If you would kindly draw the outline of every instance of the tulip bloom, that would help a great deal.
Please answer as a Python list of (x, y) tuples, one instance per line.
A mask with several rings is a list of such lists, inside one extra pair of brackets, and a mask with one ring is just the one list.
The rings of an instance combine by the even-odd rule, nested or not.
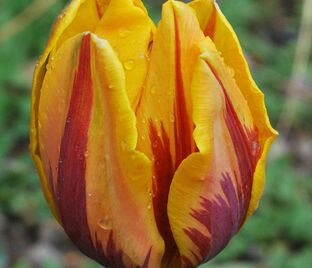
[(36, 67), (33, 83), (31, 131), (31, 151), (40, 175), (42, 187), (52, 211), (70, 238), (82, 252), (106, 267), (174, 267), (195, 267), (212, 258), (222, 250), (256, 208), (263, 190), (265, 162), (268, 149), (276, 134), (270, 125), (264, 103), (264, 98), (251, 76), (236, 35), (215, 2), (211, 0), (197, 0), (187, 4), (171, 0), (164, 4), (160, 23), (156, 28), (140, 0), (73, 0), (57, 20), (45, 50)]

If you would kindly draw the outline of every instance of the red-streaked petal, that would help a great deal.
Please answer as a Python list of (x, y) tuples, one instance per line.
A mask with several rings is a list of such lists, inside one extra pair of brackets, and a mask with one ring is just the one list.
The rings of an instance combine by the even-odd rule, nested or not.
[[(73, 0), (68, 6), (58, 17), (55, 23), (48, 42), (45, 49), (36, 66), (34, 74), (32, 95), (31, 112), (30, 135), (30, 150), (40, 176), (40, 179), (43, 191), (54, 215), (59, 219), (52, 194), (49, 181), (50, 173), (54, 171), (52, 169), (46, 173), (47, 169), (42, 162), (39, 147), (39, 107), (43, 81), (47, 71), (47, 66), (49, 59), (54, 58), (50, 54), (52, 50), (56, 51), (57, 48), (67, 40), (81, 32), (94, 30), (99, 20), (99, 18), (94, 0), (83, 2), (79, 0)], [(85, 23), (80, 23), (82, 19)], [(73, 58), (69, 59), (72, 63)]]
[(154, 167), (153, 186), (153, 200), (157, 225), (165, 241), (166, 249), (164, 263), (169, 262), (177, 252), (170, 228), (167, 213), (167, 204), (169, 189), (174, 172), (181, 161), (196, 149), (192, 136), (193, 124), (191, 116), (192, 106), (190, 97), (191, 75), (200, 50), (194, 45), (204, 38), (196, 17), (192, 9), (183, 3), (170, 1), (163, 5), (162, 19), (156, 32), (151, 54), (146, 81), (143, 89), (141, 98), (136, 111), (139, 140), (137, 148), (153, 160)]
[(264, 95), (259, 89), (251, 76), (249, 68), (238, 39), (232, 27), (223, 14), (215, 1), (211, 0), (195, 0), (189, 4), (195, 11), (205, 35), (210, 37), (214, 43), (217, 49), (221, 54), (227, 66), (232, 68), (234, 78), (244, 97), (248, 102), (252, 116), (255, 120), (255, 124), (258, 130), (259, 141), (264, 153), (262, 154), (256, 169), (252, 192), (252, 196), (248, 210), (248, 216), (252, 214), (257, 207), (263, 191), (265, 179), (265, 166), (267, 153), (270, 146), (277, 134), (270, 124), (264, 101)]
[(135, 151), (137, 136), (134, 113), (131, 109), (126, 93), (124, 72), (121, 64), (108, 42), (89, 33), (76, 36), (65, 42), (49, 61), (49, 67), (43, 83), (41, 101), (39, 107), (39, 138), (41, 160), (45, 167), (45, 173), (50, 174), (50, 185), (60, 220), (66, 232), (76, 245), (86, 254), (107, 267), (156, 267), (160, 265), (163, 253), (163, 242), (158, 232), (154, 218), (151, 191), (151, 163), (141, 152)]
[(261, 150), (258, 139), (257, 131), (247, 103), (236, 84), (232, 76), (232, 72), (224, 63), (210, 39), (207, 39), (199, 45), (202, 53), (197, 65), (193, 77), (192, 87), (193, 117), (195, 125), (194, 138), (200, 153), (194, 153), (184, 160), (176, 172), (170, 188), (168, 206), (168, 212), (171, 228), (185, 267), (193, 267), (213, 257), (223, 249), (231, 238), (239, 229), (245, 218), (250, 200), (254, 173)]
[[(154, 218), (151, 191), (151, 162), (140, 152), (136, 151), (137, 135), (135, 116), (130, 106), (125, 87), (125, 76), (122, 66), (110, 45), (107, 41), (92, 35), (91, 50), (91, 66), (94, 95), (88, 143), (86, 177), (86, 188), (88, 220), (93, 241), (103, 248), (107, 257), (107, 251), (112, 239), (114, 246), (121, 257), (121, 261), (125, 267), (158, 267), (162, 258), (164, 247), (162, 239), (158, 232)], [(114, 267), (123, 267), (120, 261), (119, 262), (114, 258), (107, 261)]]

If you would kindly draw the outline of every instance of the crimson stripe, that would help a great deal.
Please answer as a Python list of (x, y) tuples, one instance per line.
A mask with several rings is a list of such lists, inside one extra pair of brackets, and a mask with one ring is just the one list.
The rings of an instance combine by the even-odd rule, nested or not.
[(204, 31), (205, 36), (209, 36), (212, 40), (214, 38), (216, 25), (216, 21), (217, 13), (216, 8), (214, 3), (213, 5), (212, 12), (210, 16), (208, 23), (207, 21), (207, 26), (205, 30)]
[(189, 116), (187, 110), (185, 97), (184, 90), (181, 61), (181, 52), (179, 26), (175, 13), (174, 12), (175, 33), (176, 53), (175, 57), (176, 65), (176, 98), (174, 107), (175, 115), (174, 129), (175, 139), (175, 151), (176, 155), (175, 160), (175, 170), (185, 158), (192, 153), (192, 131), (189, 122)]
[(161, 135), (158, 134), (157, 129), (154, 123), (150, 120), (150, 138), (152, 145), (152, 149), (154, 157), (154, 174), (152, 179), (153, 187), (153, 201), (154, 213), (157, 226), (159, 231), (165, 242), (165, 253), (163, 259), (163, 263), (169, 263), (175, 253), (177, 248), (173, 236), (170, 226), (168, 217), (167, 210), (168, 197), (171, 183), (173, 178), (174, 170), (170, 150), (170, 143), (169, 138), (162, 124), (161, 127)]
[(75, 76), (73, 84), (73, 88), (66, 123), (62, 139), (61, 144), (58, 168), (58, 177), (56, 191), (57, 201), (63, 226), (68, 235), (79, 248), (84, 252), (89, 255), (91, 254), (90, 249), (92, 249), (92, 242), (87, 218), (86, 203), (86, 184), (85, 180), (86, 164), (85, 154), (87, 150), (88, 132), (90, 120), (92, 101), (92, 86), (90, 62), (90, 34), (83, 36), (81, 44), (79, 63)]

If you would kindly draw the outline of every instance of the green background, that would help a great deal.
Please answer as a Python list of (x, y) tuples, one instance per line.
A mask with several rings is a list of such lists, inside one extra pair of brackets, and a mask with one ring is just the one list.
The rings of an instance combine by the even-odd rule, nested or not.
[[(287, 120), (283, 107), (291, 98), (285, 93), (293, 77), (292, 71), (296, 68), (295, 56), (302, 9), (302, 0), (219, 0), (220, 7), (231, 22), (239, 37), (252, 69), (255, 80), (266, 95), (266, 101), (270, 117), (274, 126), (286, 119), (290, 128), (286, 131), (282, 129), (280, 137), (274, 144), (268, 161), (266, 190), (258, 210), (221, 254), (212, 261), (201, 267), (238, 268), (264, 267), (275, 268), (312, 268), (312, 104), (312, 66), (311, 62), (304, 70), (299, 84), (294, 84), (296, 101), (293, 120)], [(39, 7), (28, 9), (34, 4), (35, 0), (0, 0), (0, 267), (54, 267), (98, 267), (98, 265), (81, 255), (67, 239), (52, 217), (40, 190), (38, 179), (28, 151), (28, 131), (32, 73), (36, 60), (43, 50), (52, 22), (67, 1), (59, 0), (48, 8)], [(160, 16), (161, 1), (144, 1), (148, 6), (152, 17), (157, 21)]]

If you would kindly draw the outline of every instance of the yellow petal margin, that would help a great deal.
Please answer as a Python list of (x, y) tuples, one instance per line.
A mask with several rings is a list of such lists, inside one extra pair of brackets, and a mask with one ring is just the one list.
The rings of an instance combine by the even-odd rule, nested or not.
[(252, 214), (258, 206), (259, 201), (263, 193), (265, 180), (265, 167), (268, 150), (273, 141), (278, 134), (277, 131), (272, 128), (267, 113), (264, 100), (264, 96), (260, 89), (258, 88), (251, 75), (239, 41), (232, 27), (223, 14), (217, 4), (215, 0), (195, 0), (189, 4), (195, 11), (204, 33), (212, 39), (217, 49), (221, 54), (225, 62), (234, 72), (234, 77), (237, 84), (249, 105), (253, 118), (256, 118), (255, 123), (259, 131), (259, 141), (263, 152), (256, 168), (253, 185), (252, 196), (246, 218)]

